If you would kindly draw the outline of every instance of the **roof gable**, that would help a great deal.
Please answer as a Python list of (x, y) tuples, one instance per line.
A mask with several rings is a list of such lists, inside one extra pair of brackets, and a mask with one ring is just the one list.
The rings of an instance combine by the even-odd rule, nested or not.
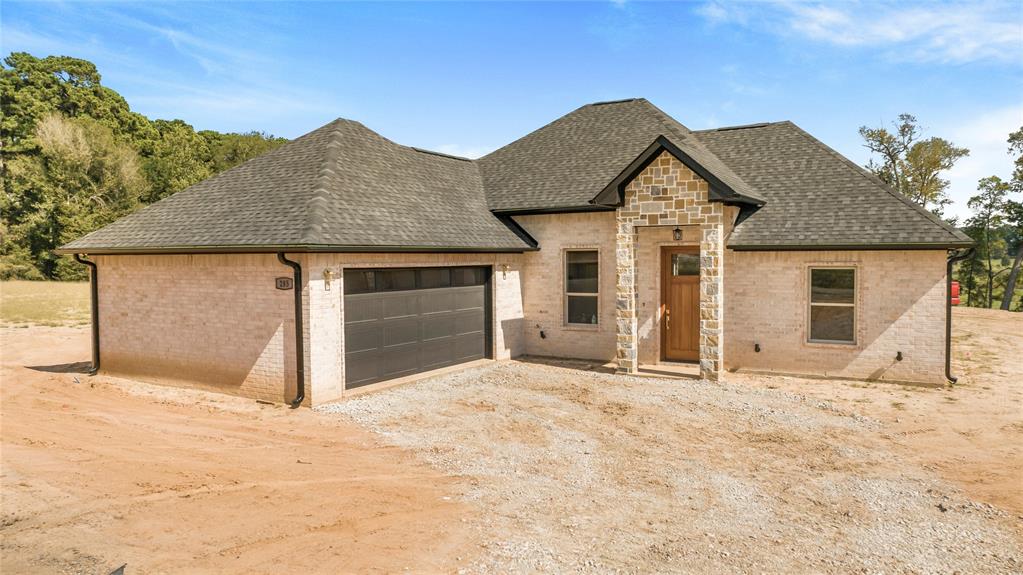
[(748, 191), (744, 194), (737, 191), (703, 166), (693, 158), (691, 154), (664, 136), (659, 136), (642, 153), (599, 193), (591, 201), (594, 205), (617, 206), (623, 204), (625, 187), (665, 151), (692, 170), (709, 184), (709, 200), (741, 205), (758, 206), (763, 205), (764, 201), (760, 196)]
[(552, 210), (599, 209), (593, 202), (596, 196), (624, 173), (660, 138), (715, 180), (723, 192), (756, 198), (756, 192), (691, 135), (688, 129), (644, 99), (627, 100), (586, 105), (480, 159), (479, 163), (489, 206), (494, 211), (507, 213)]

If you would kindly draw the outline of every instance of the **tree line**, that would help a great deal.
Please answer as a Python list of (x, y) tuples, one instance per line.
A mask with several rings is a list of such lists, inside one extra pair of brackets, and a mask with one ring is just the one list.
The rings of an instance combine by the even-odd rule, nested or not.
[(259, 132), (223, 133), (209, 130), (197, 131), (182, 120), (153, 120), (131, 110), (123, 96), (103, 85), (97, 67), (89, 61), (65, 56), (35, 57), (27, 53), (13, 53), (4, 59), (0, 75), (0, 174), (4, 191), (0, 203), (0, 279), (40, 279), (73, 280), (86, 278), (85, 269), (70, 258), (53, 254), (54, 248), (108, 224), (121, 217), (283, 144), (287, 140)]
[[(971, 257), (957, 264), (953, 277), (961, 283), (961, 300), (966, 306), (983, 307), (999, 307), (1004, 310), (1023, 311), (1023, 282), (1019, 281), (1023, 252), (1023, 162), (1023, 126), (1007, 136), (1007, 153), (1014, 158), (1014, 168), (1007, 180), (995, 174), (978, 180), (977, 194), (968, 199), (967, 205), (972, 214), (960, 223), (955, 217), (946, 219), (976, 241)], [(947, 195), (949, 182), (940, 176), (971, 152), (942, 138), (932, 137), (924, 139), (916, 118), (904, 113), (890, 128), (861, 127), (859, 131), (866, 148), (876, 155), (866, 167), (893, 188), (940, 217), (951, 202)]]
[[(195, 130), (182, 120), (152, 120), (132, 110), (121, 94), (101, 84), (101, 76), (92, 62), (65, 56), (35, 57), (27, 53), (11, 53), (0, 67), (0, 172), (4, 191), (0, 203), (0, 279), (84, 279), (86, 270), (66, 256), (55, 256), (53, 249), (143, 207), (283, 144), (286, 140), (256, 131), (242, 134)], [(1015, 157), (1015, 170), (1005, 180), (995, 174), (978, 181), (978, 193), (967, 201), (972, 214), (962, 222), (947, 219), (977, 242), (972, 256), (958, 265), (954, 275), (961, 283), (965, 305), (1023, 310), (1023, 281), (1019, 281), (1023, 244), (1023, 127), (1008, 136), (1008, 153)], [(905, 113), (888, 127), (861, 127), (859, 133), (873, 156), (866, 167), (898, 192), (941, 217), (951, 201), (947, 194), (949, 181), (941, 176), (971, 152), (940, 137), (925, 137), (915, 117)]]

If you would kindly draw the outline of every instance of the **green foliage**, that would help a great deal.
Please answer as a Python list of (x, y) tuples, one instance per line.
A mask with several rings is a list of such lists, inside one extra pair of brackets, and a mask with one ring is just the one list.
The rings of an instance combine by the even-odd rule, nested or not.
[(867, 168), (889, 185), (915, 202), (939, 215), (951, 201), (947, 196), (948, 181), (940, 177), (941, 173), (952, 168), (956, 161), (970, 154), (968, 149), (954, 146), (951, 142), (937, 137), (921, 140), (916, 118), (908, 114), (902, 114), (891, 132), (885, 127), (877, 128), (860, 127), (859, 132), (869, 150), (880, 155), (880, 163), (872, 159)]
[(236, 166), (252, 158), (263, 154), (285, 143), (286, 139), (259, 132), (251, 132), (243, 134), (230, 133), (224, 134), (212, 131), (203, 131), (199, 133), (207, 141), (212, 157), (212, 168), (214, 172), (220, 172)]
[(207, 178), (213, 174), (211, 153), (206, 139), (195, 132), (191, 126), (180, 120), (167, 121), (157, 120), (152, 123), (159, 135), (153, 144), (151, 156), (146, 159), (145, 170), (152, 186), (144, 199), (146, 203), (157, 201)]
[(962, 228), (975, 242), (975, 251), (972, 257), (958, 266), (957, 277), (963, 285), (966, 305), (984, 307), (994, 307), (999, 302), (1003, 310), (1023, 311), (1023, 285), (1018, 280), (1023, 259), (1023, 202), (1013, 199), (1012, 195), (1023, 192), (1023, 128), (1009, 135), (1009, 153), (1016, 155), (1014, 172), (1011, 180), (1007, 182), (996, 176), (989, 176), (978, 181), (978, 194), (970, 198), (968, 205), (973, 213)]
[(133, 211), (281, 145), (287, 140), (260, 133), (224, 134), (212, 131), (197, 132), (182, 120), (151, 120), (133, 111), (116, 91), (101, 85), (101, 76), (92, 62), (65, 56), (35, 57), (26, 53), (13, 53), (4, 59), (0, 74), (0, 173), (3, 183), (3, 195), (0, 199), (0, 279), (83, 279), (87, 270), (67, 257), (53, 255), (54, 248), (108, 224)]

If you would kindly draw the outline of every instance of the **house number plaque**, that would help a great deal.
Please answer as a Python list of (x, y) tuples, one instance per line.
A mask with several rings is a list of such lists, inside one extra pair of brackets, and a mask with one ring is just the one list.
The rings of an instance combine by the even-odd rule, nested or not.
[(289, 290), (293, 289), (294, 283), (293, 278), (285, 277), (276, 277), (275, 280), (276, 289), (281, 290)]

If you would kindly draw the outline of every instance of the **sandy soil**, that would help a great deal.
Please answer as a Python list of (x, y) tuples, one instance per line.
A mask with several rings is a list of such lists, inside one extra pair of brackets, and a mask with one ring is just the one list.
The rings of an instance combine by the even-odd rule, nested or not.
[(2, 573), (106, 573), (127, 562), (127, 573), (282, 573), (400, 572), (410, 566), (421, 572), (456, 571), (460, 557), (476, 548), (463, 521), (472, 515), (471, 505), (454, 500), (455, 481), (413, 459), (406, 451), (384, 445), (352, 424), (326, 420), (306, 409), (295, 411), (225, 396), (159, 387), (73, 373), (87, 364), (56, 365), (88, 359), (88, 330), (68, 328), (4, 329), (0, 333), (2, 356), (2, 520), (0, 526)]
[(1023, 425), (1022, 316), (957, 309), (959, 385), (953, 389), (739, 375), (727, 384), (612, 376), (581, 362), (508, 362), (443, 376), (314, 410), (293, 411), (230, 397), (78, 373), (88, 357), (88, 332), (80, 328), (0, 329), (2, 454), (0, 544), (2, 573), (103, 573), (128, 562), (128, 573), (399, 572), (410, 566), (412, 572), (756, 572), (777, 573), (920, 572), (1023, 573), (1023, 511), (1020, 507)]
[(733, 375), (735, 383), (787, 390), (826, 399), (851, 411), (883, 421), (883, 432), (900, 454), (956, 483), (972, 498), (996, 505), (1023, 517), (1023, 314), (973, 308), (955, 308), (953, 319), (953, 374), (960, 378), (955, 386), (925, 387), (849, 381), (826, 381), (795, 378)]

